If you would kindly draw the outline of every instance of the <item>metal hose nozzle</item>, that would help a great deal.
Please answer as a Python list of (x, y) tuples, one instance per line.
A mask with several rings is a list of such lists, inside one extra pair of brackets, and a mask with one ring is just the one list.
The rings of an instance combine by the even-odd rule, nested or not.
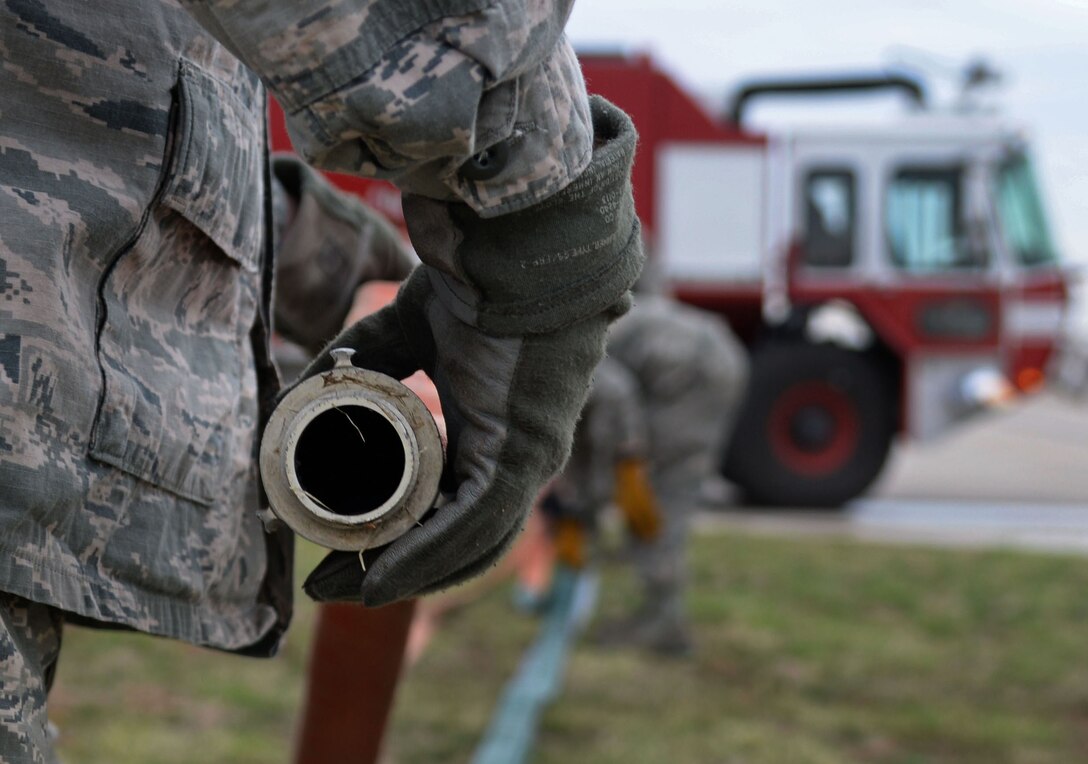
[(358, 551), (388, 543), (414, 526), (435, 503), (443, 462), (442, 444), (434, 419), (416, 394), (392, 377), (351, 365), (352, 349), (333, 349), (334, 368), (301, 382), (282, 400), (272, 414), (261, 441), (260, 472), (272, 513), (299, 535), (332, 550)]

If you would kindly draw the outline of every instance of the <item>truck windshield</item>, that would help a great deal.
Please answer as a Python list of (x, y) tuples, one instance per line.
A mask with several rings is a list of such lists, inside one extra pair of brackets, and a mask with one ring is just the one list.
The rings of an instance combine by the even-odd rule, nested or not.
[(1031, 266), (1057, 263), (1058, 257), (1053, 245), (1031, 163), (1025, 156), (1019, 155), (1000, 167), (997, 176), (997, 205), (1005, 239), (1013, 255), (1021, 265)]

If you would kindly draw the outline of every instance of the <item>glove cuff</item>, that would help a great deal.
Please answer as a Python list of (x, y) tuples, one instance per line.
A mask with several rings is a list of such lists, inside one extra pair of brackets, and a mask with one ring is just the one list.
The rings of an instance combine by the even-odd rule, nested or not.
[(410, 235), (420, 257), (432, 268), (428, 269), (435, 293), (459, 319), (493, 336), (551, 332), (617, 305), (640, 274), (643, 260), (640, 226), (634, 210), (630, 173), (637, 137), (630, 118), (603, 98), (591, 98), (595, 150), (588, 168), (560, 192), (530, 208), (499, 217), (483, 219), (466, 205), (442, 202), (411, 195), (404, 197), (404, 209)]

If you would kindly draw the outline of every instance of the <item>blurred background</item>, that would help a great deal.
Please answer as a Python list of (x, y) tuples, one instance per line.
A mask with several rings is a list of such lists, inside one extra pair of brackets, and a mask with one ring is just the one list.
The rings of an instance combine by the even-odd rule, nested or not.
[[(749, 387), (736, 415), (733, 442), (701, 486), (687, 558), (683, 602), (693, 648), (681, 655), (601, 642), (583, 625), (619, 620), (643, 599), (623, 522), (603, 519), (590, 563), (574, 567), (582, 600), (535, 601), (562, 567), (536, 572), (530, 548), (492, 578), (420, 605), (381, 756), (386, 764), (423, 762), (934, 763), (1088, 762), (1088, 325), (1081, 269), (1088, 266), (1088, 3), (1081, 0), (962, 0), (798, 1), (586, 0), (575, 5), (567, 30), (584, 59), (590, 91), (604, 92), (632, 112), (642, 137), (635, 183), (658, 275), (681, 300), (726, 319), (749, 353)], [(300, 594), (297, 621), (285, 654), (271, 662), (247, 661), (147, 638), (70, 629), (52, 704), (66, 762), (288, 762), (294, 759), (317, 609)], [(899, 90), (754, 97), (740, 126), (724, 119), (741, 85), (759, 81), (811, 83), (879, 75), (921, 83), (928, 103), (922, 110)], [(508, 720), (525, 674), (554, 684), (529, 720)], [(399, 206), (387, 189), (346, 184), (396, 221)], [(302, 545), (299, 576), (310, 570), (322, 551)], [(548, 638), (554, 653), (543, 668), (529, 657)]]
[[(1062, 251), (1074, 262), (1088, 262), (1084, 241), (1088, 233), (1088, 137), (1083, 129), (1085, 114), (1083, 73), (1086, 54), (1083, 43), (1088, 27), (1088, 4), (1079, 0), (965, 0), (961, 2), (888, 0), (877, 3), (832, 0), (816, 3), (786, 1), (772, 4), (749, 0), (725, 3), (678, 0), (674, 2), (601, 0), (576, 5), (566, 29), (577, 48), (650, 52), (668, 72), (700, 98), (719, 108), (732, 88), (749, 76), (782, 73), (871, 70), (881, 67), (900, 67), (920, 72), (948, 102), (957, 96), (965, 66), (982, 57), (1003, 75), (995, 103), (1003, 113), (1024, 125), (1038, 141), (1037, 152)], [(752, 113), (758, 125), (840, 120), (845, 109), (787, 107), (768, 103)], [(871, 101), (849, 114), (852, 120), (887, 118), (893, 107), (874, 109)]]
[[(680, 0), (676, 2), (602, 0), (575, 5), (567, 30), (577, 49), (650, 53), (660, 66), (712, 110), (720, 110), (739, 82), (753, 76), (788, 73), (872, 71), (883, 67), (919, 73), (947, 108), (957, 102), (966, 68), (975, 61), (987, 61), (1001, 76), (989, 95), (988, 104), (1027, 131), (1031, 138), (1058, 246), (1069, 264), (1088, 264), (1088, 134), (1085, 130), (1084, 40), (1088, 25), (1088, 4), (1080, 0), (966, 0), (962, 2), (886, 0), (877, 4), (851, 1), (762, 3), (755, 0), (725, 3)], [(757, 126), (773, 126), (881, 122), (902, 109), (902, 101), (893, 97), (827, 97), (818, 105), (768, 101), (754, 105), (750, 120)], [(1088, 334), (1088, 316), (1080, 298), (1072, 320)]]

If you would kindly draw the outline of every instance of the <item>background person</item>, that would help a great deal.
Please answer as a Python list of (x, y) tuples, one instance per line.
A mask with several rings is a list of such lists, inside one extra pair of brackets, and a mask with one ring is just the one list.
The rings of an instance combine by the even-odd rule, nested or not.
[(692, 518), (701, 504), (705, 482), (717, 478), (721, 453), (741, 401), (748, 375), (747, 354), (727, 325), (718, 318), (659, 294), (639, 293), (634, 308), (613, 327), (608, 344), (609, 359), (623, 367), (637, 383), (637, 392), (645, 423), (650, 484), (661, 515), (661, 532), (632, 545), (633, 561), (642, 582), (642, 604), (628, 617), (598, 626), (596, 638), (605, 644), (635, 644), (668, 654), (685, 654), (693, 648), (683, 600), (687, 582), (687, 551)]

